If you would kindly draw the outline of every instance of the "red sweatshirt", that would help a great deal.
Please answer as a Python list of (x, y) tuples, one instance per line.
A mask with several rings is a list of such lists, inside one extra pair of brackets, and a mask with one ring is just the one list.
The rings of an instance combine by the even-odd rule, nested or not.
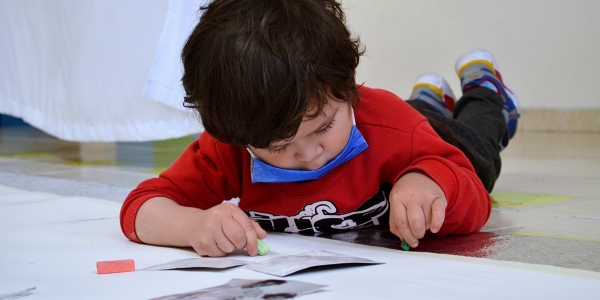
[(445, 193), (448, 202), (444, 224), (438, 234), (464, 234), (480, 230), (488, 219), (491, 211), (491, 199), (466, 156), (458, 149), (443, 141), (434, 131), (424, 117), (398, 97), (387, 91), (364, 87), (359, 88), (360, 104), (354, 106), (356, 124), (369, 146), (366, 150), (321, 178), (311, 181), (295, 183), (252, 183), (250, 175), (251, 157), (246, 149), (222, 143), (205, 132), (184, 151), (171, 167), (155, 178), (146, 180), (130, 193), (123, 204), (120, 217), (122, 230), (129, 239), (140, 242), (136, 234), (135, 223), (136, 214), (143, 203), (152, 197), (166, 197), (184, 206), (207, 209), (233, 198), (240, 198), (239, 207), (266, 230), (293, 232), (333, 232), (389, 223), (389, 202), (387, 198), (391, 187), (404, 173), (421, 170), (437, 183)]

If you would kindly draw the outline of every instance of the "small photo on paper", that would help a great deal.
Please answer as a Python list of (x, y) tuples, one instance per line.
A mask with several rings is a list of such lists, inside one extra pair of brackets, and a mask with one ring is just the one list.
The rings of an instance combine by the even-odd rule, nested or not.
[(344, 264), (351, 265), (384, 264), (382, 262), (378, 262), (362, 258), (345, 255), (322, 250), (313, 250), (296, 255), (292, 255), (273, 258), (265, 261), (247, 264), (244, 268), (263, 273), (282, 277), (306, 269), (319, 266), (340, 265)]
[(265, 280), (231, 279), (228, 283), (221, 285), (186, 293), (170, 295), (151, 299), (152, 300), (176, 300), (209, 299), (218, 300), (225, 299), (229, 300), (254, 299), (291, 299), (306, 294), (316, 292), (327, 285), (314, 284), (300, 281), (280, 280), (273, 279)]
[(240, 260), (225, 258), (215, 258), (204, 257), (200, 258), (193, 258), (177, 260), (170, 262), (152, 266), (140, 270), (149, 271), (165, 270), (184, 269), (198, 268), (217, 269), (224, 269), (239, 266), (246, 265), (247, 262)]

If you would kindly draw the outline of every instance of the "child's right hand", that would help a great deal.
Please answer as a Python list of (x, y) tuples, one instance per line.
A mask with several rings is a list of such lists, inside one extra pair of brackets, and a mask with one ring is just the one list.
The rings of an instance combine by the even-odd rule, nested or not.
[(220, 257), (232, 252), (236, 249), (242, 249), (246, 248), (248, 254), (251, 256), (257, 255), (258, 247), (258, 238), (262, 239), (266, 237), (266, 232), (261, 228), (259, 224), (252, 220), (238, 207), (229, 203), (223, 203), (206, 210), (198, 210), (190, 216), (187, 227), (185, 231), (185, 236), (189, 243), (200, 256)]

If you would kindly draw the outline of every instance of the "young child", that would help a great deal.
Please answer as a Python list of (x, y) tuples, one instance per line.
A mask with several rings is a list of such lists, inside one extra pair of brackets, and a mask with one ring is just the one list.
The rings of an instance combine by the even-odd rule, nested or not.
[[(420, 77), (408, 102), (387, 91), (355, 84), (355, 70), (363, 52), (358, 40), (350, 36), (340, 4), (332, 0), (299, 0), (281, 1), (259, 0), (216, 0), (207, 6), (199, 23), (190, 36), (183, 50), (185, 104), (199, 112), (205, 130), (165, 172), (140, 184), (126, 199), (121, 210), (121, 228), (131, 241), (167, 246), (192, 247), (201, 256), (222, 256), (244, 247), (251, 256), (257, 255), (257, 238), (266, 238), (266, 230), (295, 233), (334, 232), (388, 224), (391, 231), (414, 248), (427, 231), (439, 235), (472, 233), (479, 230), (488, 220), (491, 210), (490, 192), (500, 171), (500, 151), (514, 134), (519, 113), (517, 99), (502, 81), (496, 63), (489, 52), (482, 50), (467, 53), (456, 64), (464, 94), (457, 103), (446, 83), (439, 75), (430, 74)], [(225, 201), (239, 197), (238, 206)]]

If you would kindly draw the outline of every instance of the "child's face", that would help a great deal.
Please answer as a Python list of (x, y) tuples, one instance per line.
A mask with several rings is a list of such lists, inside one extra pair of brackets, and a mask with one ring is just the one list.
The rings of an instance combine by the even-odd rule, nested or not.
[(323, 112), (318, 117), (309, 120), (305, 119), (301, 124), (296, 134), (292, 140), (274, 142), (269, 148), (264, 149), (260, 149), (249, 146), (250, 150), (262, 161), (273, 166), (286, 169), (307, 170), (314, 170), (320, 168), (333, 159), (343, 150), (347, 143), (353, 126), (350, 105), (348, 102), (340, 102), (329, 99), (328, 103), (324, 108)]

